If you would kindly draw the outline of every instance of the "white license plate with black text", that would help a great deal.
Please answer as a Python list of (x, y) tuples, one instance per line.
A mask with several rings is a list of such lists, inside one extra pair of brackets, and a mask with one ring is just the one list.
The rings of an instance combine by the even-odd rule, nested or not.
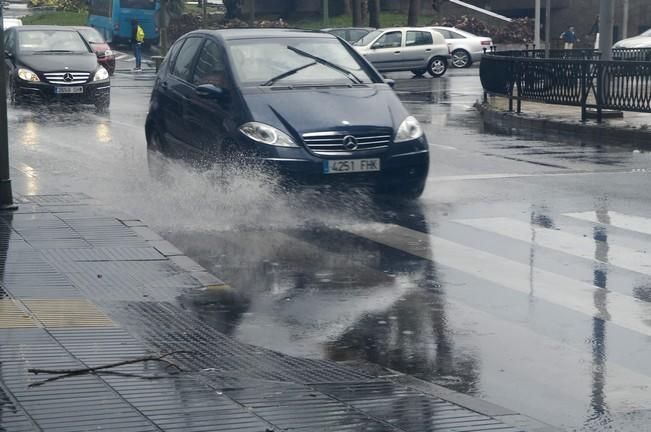
[(362, 172), (371, 172), (380, 171), (380, 158), (373, 158), (371, 159), (363, 159), (341, 160), (329, 160), (323, 162), (323, 169), (325, 174), (351, 173)]
[(56, 87), (55, 91), (57, 95), (58, 94), (79, 94), (83, 93), (83, 86), (73, 86), (69, 87)]

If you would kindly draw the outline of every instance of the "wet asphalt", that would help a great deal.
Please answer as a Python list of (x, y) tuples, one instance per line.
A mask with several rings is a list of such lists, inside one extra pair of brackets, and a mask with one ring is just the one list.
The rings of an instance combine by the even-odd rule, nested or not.
[(98, 116), (92, 109), (70, 110), (59, 107), (9, 108), (12, 167), (29, 174), (26, 186), (31, 193), (84, 192), (116, 214), (129, 214), (143, 219), (183, 251), (225, 281), (233, 290), (208, 296), (176, 299), (187, 311), (241, 341), (305, 357), (373, 362), (495, 403), (571, 431), (646, 431), (651, 420), (651, 211), (650, 192), (651, 154), (631, 146), (579, 141), (550, 134), (521, 134), (482, 124), (472, 106), (482, 95), (477, 68), (451, 72), (442, 79), (411, 79), (409, 74), (396, 74), (398, 95), (424, 126), (431, 145), (431, 167), (427, 190), (418, 202), (410, 204), (374, 200), (360, 193), (322, 190), (280, 191), (269, 178), (245, 171), (227, 186), (215, 181), (215, 173), (174, 162), (164, 182), (149, 177), (145, 151), (144, 124), (153, 74), (131, 74), (125, 62), (114, 78), (110, 114)]

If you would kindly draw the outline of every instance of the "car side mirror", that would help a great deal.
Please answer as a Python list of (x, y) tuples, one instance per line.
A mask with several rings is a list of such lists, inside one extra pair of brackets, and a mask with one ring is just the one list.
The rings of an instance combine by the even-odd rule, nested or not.
[(386, 78), (385, 77), (384, 81), (389, 87), (394, 88), (395, 86), (395, 80)]
[(226, 100), (228, 93), (224, 88), (211, 84), (203, 84), (196, 87), (195, 92), (199, 97), (207, 99), (211, 99), (219, 101), (223, 101)]

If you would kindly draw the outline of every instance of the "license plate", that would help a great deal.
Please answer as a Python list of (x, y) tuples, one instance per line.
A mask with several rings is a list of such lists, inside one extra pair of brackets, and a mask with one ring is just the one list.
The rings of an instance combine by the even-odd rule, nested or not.
[(380, 171), (380, 158), (374, 158), (372, 159), (364, 159), (342, 160), (331, 160), (323, 162), (323, 169), (325, 174), (351, 173), (360, 172), (369, 172)]
[(56, 87), (55, 91), (57, 95), (58, 94), (78, 94), (83, 93), (83, 86), (74, 86), (70, 87)]

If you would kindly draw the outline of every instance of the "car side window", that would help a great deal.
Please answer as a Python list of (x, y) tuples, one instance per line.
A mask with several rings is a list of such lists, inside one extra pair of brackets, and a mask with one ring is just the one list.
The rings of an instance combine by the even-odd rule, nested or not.
[(355, 42), (359, 40), (367, 34), (368, 34), (368, 31), (362, 30), (350, 30), (349, 34), (349, 38), (348, 40)]
[(459, 33), (453, 31), (449, 31), (450, 37), (450, 39), (464, 39), (467, 38), (463, 35)]
[(445, 39), (451, 39), (453, 38), (450, 31), (441, 29), (435, 29), (435, 31), (436, 31), (442, 35)]
[(432, 34), (428, 32), (420, 31), (407, 31), (406, 38), (406, 46), (411, 46), (432, 45), (433, 43)]
[(191, 82), (192, 76), (192, 68), (197, 52), (201, 45), (203, 39), (198, 37), (193, 37), (186, 40), (180, 50), (173, 65), (172, 74), (185, 81)]
[(12, 53), (14, 52), (15, 42), (15, 35), (14, 37), (15, 32), (14, 31), (10, 31), (6, 33), (5, 34), (5, 39), (4, 43), (5, 45), (5, 50)]
[(402, 43), (402, 32), (398, 31), (394, 31), (392, 32), (388, 32), (383, 35), (373, 44), (373, 48), (394, 48), (401, 47)]
[(197, 85), (212, 84), (218, 87), (227, 88), (227, 81), (225, 59), (223, 50), (218, 44), (211, 40), (206, 40), (196, 64), (192, 83)]

